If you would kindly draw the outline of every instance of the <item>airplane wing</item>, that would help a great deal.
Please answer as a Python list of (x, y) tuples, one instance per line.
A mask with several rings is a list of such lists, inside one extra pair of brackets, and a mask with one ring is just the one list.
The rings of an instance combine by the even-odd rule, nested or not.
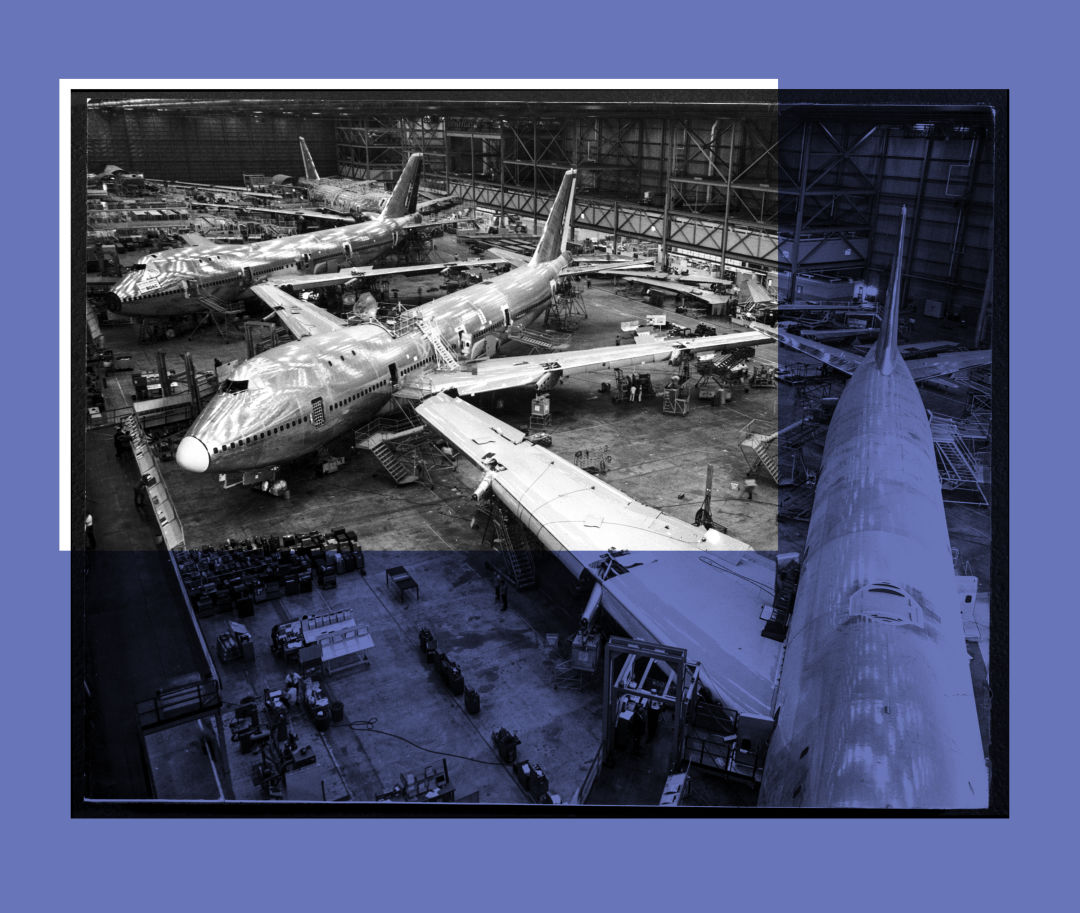
[[(854, 314), (858, 313), (872, 315), (877, 313), (873, 307), (867, 307), (849, 303), (843, 304), (811, 303), (785, 303), (776, 305), (779, 313), (830, 312), (849, 312)], [(774, 301), (770, 297), (768, 301)]]
[(367, 278), (371, 278), (439, 272), (450, 267), (457, 267), (468, 269), (500, 264), (506, 262), (502, 258), (459, 261), (437, 262), (397, 267), (376, 268), (366, 267), (358, 267), (340, 271), (336, 273), (312, 275), (293, 273), (281, 273), (268, 279), (268, 283), (297, 292), (329, 287)]
[(869, 328), (803, 329), (799, 335), (813, 341), (820, 341), (830, 339), (851, 339), (859, 337), (865, 338), (879, 335), (879, 327)]
[(651, 269), (654, 264), (652, 260), (644, 261), (615, 261), (601, 262), (569, 267), (563, 270), (559, 275), (568, 276), (594, 274), (601, 274), (607, 272), (620, 272), (642, 269)]
[[(588, 571), (600, 589), (600, 605), (633, 637), (688, 649), (688, 659), (702, 663), (702, 681), (727, 706), (766, 718), (771, 715), (773, 695), (783, 646), (761, 635), (765, 608), (772, 605), (776, 563), (735, 538), (692, 525), (639, 502), (548, 450), (525, 440), (521, 432), (461, 400), (440, 393), (416, 408), (420, 418), (486, 473), (484, 485), (575, 574)], [(623, 573), (602, 573), (614, 556)]]
[(408, 224), (401, 229), (404, 231), (415, 231), (452, 225), (456, 226), (464, 222), (474, 221), (470, 219), (450, 218), (437, 221), (424, 221)]
[[(853, 375), (865, 356), (856, 355), (823, 343), (816, 342), (776, 329), (754, 323), (754, 328), (793, 349), (808, 355), (846, 374)], [(918, 381), (950, 374), (973, 367), (989, 364), (992, 359), (992, 353), (989, 349), (970, 352), (947, 353), (934, 357), (918, 359), (905, 359), (913, 378)]]
[(443, 196), (417, 203), (417, 210), (421, 213), (430, 209), (436, 211), (450, 207), (459, 202), (459, 198), (452, 196)]
[(353, 224), (356, 220), (349, 216), (332, 212), (325, 212), (316, 210), (304, 209), (298, 209), (296, 210), (261, 210), (279, 215), (284, 214), (295, 215), (310, 219), (328, 221), (343, 224)]
[(910, 360), (906, 362), (913, 377), (917, 381), (948, 375), (970, 368), (990, 364), (992, 360), (992, 352), (988, 350), (949, 353), (927, 358)]
[(752, 306), (775, 304), (775, 300), (771, 296), (757, 281), (751, 279), (746, 282), (745, 287), (750, 299)]
[(810, 356), (827, 365), (849, 375), (853, 374), (862, 361), (863, 356), (853, 354), (826, 344), (813, 341), (775, 328), (753, 323), (757, 330), (790, 348)]
[(647, 279), (628, 274), (625, 279), (630, 282), (634, 282), (651, 287), (657, 288), (697, 299), (709, 304), (726, 304), (728, 300), (727, 296), (723, 296), (697, 287), (667, 280)]
[(533, 385), (540, 389), (549, 389), (563, 377), (601, 368), (608, 368), (676, 360), (682, 352), (704, 352), (769, 344), (774, 341), (764, 333), (754, 330), (723, 335), (656, 340), (646, 336), (639, 336), (640, 341), (624, 345), (484, 360), (470, 365), (470, 370), (454, 371), (432, 371), (417, 379), (415, 390), (409, 391), (420, 397), (444, 391), (455, 390), (462, 396)]
[(514, 267), (526, 265), (530, 262), (530, 257), (501, 247), (494, 246), (487, 249), (488, 253), (510, 263)]
[(285, 326), (297, 339), (331, 332), (347, 325), (345, 321), (310, 303), (289, 294), (275, 285), (267, 283), (260, 283), (251, 287), (251, 291), (269, 306)]

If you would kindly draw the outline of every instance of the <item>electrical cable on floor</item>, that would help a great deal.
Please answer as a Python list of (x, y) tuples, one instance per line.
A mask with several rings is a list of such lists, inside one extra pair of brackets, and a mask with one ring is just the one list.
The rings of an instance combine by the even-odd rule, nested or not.
[(378, 721), (376, 717), (369, 720), (350, 722), (347, 727), (354, 732), (373, 732), (389, 736), (400, 740), (422, 751), (441, 756), (454, 758), (484, 765), (504, 767), (503, 761), (495, 761), (483, 760), (439, 750), (428, 748), (418, 744), (403, 736), (387, 731), (374, 728), (374, 723)]
[(774, 507), (780, 506), (775, 502), (766, 501), (755, 496), (753, 499), (734, 498), (728, 497), (718, 499), (722, 504), (730, 502), (749, 503), (756, 503)]

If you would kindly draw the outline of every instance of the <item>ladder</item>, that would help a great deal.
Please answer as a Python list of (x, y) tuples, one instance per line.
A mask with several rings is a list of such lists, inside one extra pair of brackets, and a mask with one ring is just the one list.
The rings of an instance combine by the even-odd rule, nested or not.
[(398, 486), (414, 483), (418, 480), (418, 476), (407, 468), (399, 459), (388, 443), (384, 440), (380, 440), (369, 447), (370, 451), (384, 469), (388, 472)]
[(419, 319), (418, 324), (419, 328), (424, 337), (430, 342), (434, 349), (440, 365), (444, 368), (455, 371), (460, 370), (460, 365), (451, 351), (446, 345), (437, 328), (427, 319)]
[(739, 444), (752, 474), (760, 467), (764, 467), (775, 484), (780, 484), (779, 449), (782, 445), (785, 455), (793, 455), (807, 441), (817, 433), (817, 427), (810, 421), (804, 418), (772, 433), (751, 433)]
[[(982, 471), (976, 458), (965, 444), (956, 421), (938, 416), (931, 416), (931, 432), (943, 491), (967, 495), (963, 502), (974, 502), (989, 505), (982, 486), (983, 480)], [(956, 503), (951, 497), (944, 500)]]
[(776, 433), (767, 436), (755, 435), (743, 445), (749, 443), (750, 448), (758, 458), (759, 464), (765, 468), (774, 483), (779, 483), (779, 466), (777, 453), (772, 450), (771, 446), (777, 437)]
[(530, 547), (522, 527), (511, 518), (501, 506), (493, 505), (489, 515), (495, 530), (494, 542), (497, 549), (502, 553), (507, 574), (517, 589), (524, 589), (535, 585), (535, 567)]

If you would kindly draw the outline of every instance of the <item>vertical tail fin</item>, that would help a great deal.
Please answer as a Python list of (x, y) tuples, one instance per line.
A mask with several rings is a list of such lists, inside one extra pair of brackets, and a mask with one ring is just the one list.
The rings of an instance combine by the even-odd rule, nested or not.
[(577, 173), (576, 169), (566, 170), (556, 197), (552, 205), (542, 235), (529, 265), (538, 265), (557, 258), (565, 249), (570, 221), (573, 216), (573, 199)]
[(304, 166), (305, 176), (309, 181), (315, 181), (320, 180), (320, 178), (304, 138), (301, 136), (299, 139), (302, 161)]
[(882, 324), (875, 348), (874, 354), (879, 370), (884, 374), (891, 374), (895, 361), (900, 357), (898, 347), (898, 326), (900, 307), (900, 294), (906, 214), (906, 205), (901, 208), (901, 215), (897, 253), (893, 264), (885, 311), (882, 320)]
[(382, 218), (395, 218), (409, 214), (414, 213), (416, 209), (423, 157), (421, 153), (414, 153), (410, 157), (381, 213)]

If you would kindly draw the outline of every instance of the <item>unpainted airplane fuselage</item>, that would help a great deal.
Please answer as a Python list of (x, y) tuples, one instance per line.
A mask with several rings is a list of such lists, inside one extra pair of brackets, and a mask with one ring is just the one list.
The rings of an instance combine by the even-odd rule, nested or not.
[(367, 214), (381, 211), (391, 193), (378, 187), (376, 182), (361, 183), (340, 179), (322, 178), (315, 181), (301, 181), (307, 186), (310, 200), (331, 211), (359, 218)]
[(140, 317), (173, 317), (222, 308), (235, 301), (244, 289), (284, 273), (318, 274), (334, 271), (344, 266), (370, 264), (395, 247), (407, 227), (419, 221), (419, 216), (412, 214), (396, 218), (385, 218), (366, 223), (336, 227), (311, 233), (236, 246), (220, 245), (203, 248), (191, 248), (147, 259), (143, 269), (129, 273), (111, 289), (109, 309), (126, 315)]
[[(200, 414), (177, 450), (177, 462), (191, 471), (239, 472), (290, 461), (371, 420), (387, 403), (397, 387), (438, 366), (433, 345), (418, 329), (396, 337), (378, 324), (363, 324), (286, 343), (242, 363)], [(550, 297), (550, 284), (570, 260), (564, 254), (553, 261), (517, 269), (411, 310), (410, 317), (423, 319), (437, 332), (457, 358), (466, 359), (494, 355), (507, 327), (513, 322), (526, 323), (538, 316)]]
[(960, 604), (929, 424), (920, 394), (904, 361), (897, 355), (890, 372), (882, 372), (871, 352), (850, 379), (830, 422), (789, 633), (777, 702), (778, 719), (771, 739), (759, 801), (761, 805), (824, 807), (986, 807), (987, 779), (961, 620)]

